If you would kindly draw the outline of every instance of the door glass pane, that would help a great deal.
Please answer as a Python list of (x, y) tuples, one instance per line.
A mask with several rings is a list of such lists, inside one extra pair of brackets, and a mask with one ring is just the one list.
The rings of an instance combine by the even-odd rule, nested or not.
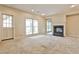
[(8, 18), (12, 20), (12, 16), (8, 16), (10, 17)]
[(7, 19), (7, 24), (11, 22), (9, 21), (11, 20)]
[(12, 16), (7, 15), (3, 15), (3, 27), (12, 27)]
[(33, 20), (33, 32), (34, 34), (38, 33), (38, 20)]
[(26, 19), (26, 33), (27, 35), (32, 34), (32, 19)]
[(27, 19), (26, 22), (26, 26), (32, 26), (32, 19)]
[(5, 19), (4, 18), (3, 23), (6, 23), (7, 25), (7, 20)]
[(12, 23), (12, 20), (10, 19), (9, 23), (13, 24)]
[(7, 27), (12, 27), (12, 24), (8, 23), (10, 24), (7, 24)]
[(32, 28), (30, 27), (26, 27), (26, 32), (27, 36), (28, 34), (32, 34)]
[(37, 20), (33, 20), (33, 26), (38, 26), (38, 21)]
[(34, 31), (33, 32), (34, 34), (38, 33), (38, 26), (36, 26), (35, 28), (34, 26)]

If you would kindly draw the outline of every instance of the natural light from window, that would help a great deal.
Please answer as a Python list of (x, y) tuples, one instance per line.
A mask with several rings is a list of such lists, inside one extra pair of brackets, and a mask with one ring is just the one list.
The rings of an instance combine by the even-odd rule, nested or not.
[(3, 15), (3, 27), (6, 27), (11, 28), (12, 26), (12, 16), (7, 15)]
[(36, 20), (30, 19), (26, 19), (26, 35), (35, 34), (39, 33), (38, 32), (38, 21)]
[(47, 32), (52, 32), (52, 24), (51, 20), (47, 20)]

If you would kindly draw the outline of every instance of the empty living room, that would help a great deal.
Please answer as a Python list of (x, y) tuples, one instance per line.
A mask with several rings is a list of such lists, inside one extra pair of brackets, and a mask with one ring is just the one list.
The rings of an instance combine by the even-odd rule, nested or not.
[(0, 4), (0, 54), (79, 54), (79, 4)]

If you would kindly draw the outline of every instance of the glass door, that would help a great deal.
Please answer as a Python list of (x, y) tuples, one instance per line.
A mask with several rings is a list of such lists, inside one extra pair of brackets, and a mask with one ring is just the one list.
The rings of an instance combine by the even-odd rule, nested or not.
[(36, 20), (30, 19), (26, 19), (26, 35), (28, 35), (37, 34), (38, 32), (38, 21)]
[(37, 20), (33, 20), (33, 34), (37, 34), (38, 32), (38, 21)]
[(12, 20), (13, 22), (13, 17), (10, 15), (3, 14), (2, 17), (3, 22), (2, 31), (2, 39), (12, 39), (14, 35), (13, 30), (13, 24)]
[(32, 19), (26, 19), (26, 35), (28, 35), (32, 34), (32, 27), (33, 23), (32, 25)]

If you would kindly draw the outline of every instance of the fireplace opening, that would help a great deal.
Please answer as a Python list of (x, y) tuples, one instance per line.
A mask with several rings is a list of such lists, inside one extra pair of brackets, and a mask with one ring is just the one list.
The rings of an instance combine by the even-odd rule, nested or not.
[(59, 36), (63, 37), (64, 35), (64, 26), (62, 25), (58, 25), (54, 26), (54, 31), (53, 35), (55, 36)]

